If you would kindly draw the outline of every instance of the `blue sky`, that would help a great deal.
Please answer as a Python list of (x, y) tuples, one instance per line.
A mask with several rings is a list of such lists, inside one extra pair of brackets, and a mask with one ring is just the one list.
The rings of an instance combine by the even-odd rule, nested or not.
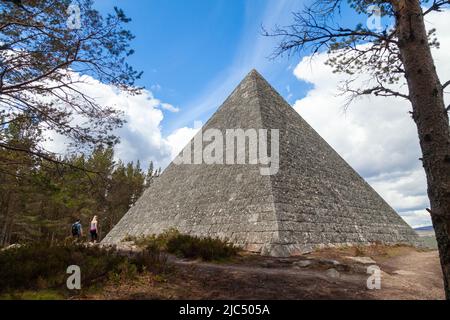
[(202, 0), (188, 1), (164, 0), (137, 1), (101, 0), (96, 2), (96, 7), (102, 12), (110, 12), (114, 6), (121, 7), (132, 20), (129, 27), (136, 37), (132, 44), (136, 52), (130, 59), (131, 64), (145, 73), (139, 83), (152, 91), (157, 98), (180, 108), (180, 112), (167, 115), (161, 125), (163, 134), (167, 134), (179, 127), (192, 124), (196, 120), (206, 121), (215, 110), (252, 67), (261, 72), (281, 94), (291, 102), (305, 95), (310, 85), (297, 80), (291, 70), (298, 61), (298, 57), (289, 59), (285, 57), (274, 60), (268, 58), (276, 45), (276, 40), (261, 35), (261, 25), (271, 29), (275, 24), (286, 25), (291, 19), (291, 12), (301, 8), (303, 2), (296, 0), (251, 0), (247, 1), (233, 0)]

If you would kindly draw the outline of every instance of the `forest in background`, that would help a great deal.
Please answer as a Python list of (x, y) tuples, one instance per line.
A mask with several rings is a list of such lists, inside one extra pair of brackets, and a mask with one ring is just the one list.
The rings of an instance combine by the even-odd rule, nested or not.
[[(154, 170), (152, 161), (146, 171), (142, 169), (139, 161), (127, 163), (120, 161), (114, 161), (114, 152), (112, 147), (99, 147), (89, 151), (75, 154), (64, 158), (50, 157), (44, 159), (27, 152), (18, 153), (0, 147), (0, 247), (15, 243), (22, 243), (34, 241), (60, 241), (71, 235), (71, 225), (77, 218), (81, 219), (85, 235), (92, 217), (97, 214), (99, 222), (99, 238), (103, 238), (121, 218), (159, 174), (161, 170)], [(32, 150), (41, 133), (32, 124), (29, 117), (9, 125), (4, 131), (4, 138), (12, 146), (26, 150)]]

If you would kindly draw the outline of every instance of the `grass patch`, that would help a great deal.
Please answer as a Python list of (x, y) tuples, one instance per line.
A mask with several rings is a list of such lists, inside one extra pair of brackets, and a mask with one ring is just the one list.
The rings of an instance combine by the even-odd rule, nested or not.
[(0, 300), (64, 300), (65, 296), (60, 293), (61, 292), (50, 290), (43, 290), (41, 291), (28, 291), (13, 293), (8, 293), (0, 295)]

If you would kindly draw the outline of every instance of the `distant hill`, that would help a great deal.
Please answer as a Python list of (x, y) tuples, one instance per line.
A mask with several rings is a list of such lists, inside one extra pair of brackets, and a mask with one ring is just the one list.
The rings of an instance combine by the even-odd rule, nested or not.
[(422, 227), (414, 228), (415, 231), (434, 231), (434, 230), (433, 226), (426, 226)]

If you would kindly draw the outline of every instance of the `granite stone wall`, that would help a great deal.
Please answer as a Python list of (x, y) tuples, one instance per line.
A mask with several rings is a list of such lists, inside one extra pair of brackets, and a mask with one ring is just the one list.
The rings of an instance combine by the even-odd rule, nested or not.
[[(254, 69), (239, 85), (205, 125), (203, 131), (213, 128), (222, 131), (224, 138), (227, 129), (280, 129), (279, 155), (280, 159), (280, 168), (277, 174), (269, 176), (260, 175), (260, 164), (171, 164), (104, 239), (102, 243), (111, 244), (118, 243), (128, 235), (158, 234), (173, 227), (184, 233), (202, 236), (226, 238), (245, 249), (266, 255), (281, 256), (295, 255), (318, 247), (348, 244), (365, 244), (377, 242), (389, 244), (418, 244), (417, 235), (402, 219), (284, 100)], [(250, 147), (247, 140), (246, 151)]]

